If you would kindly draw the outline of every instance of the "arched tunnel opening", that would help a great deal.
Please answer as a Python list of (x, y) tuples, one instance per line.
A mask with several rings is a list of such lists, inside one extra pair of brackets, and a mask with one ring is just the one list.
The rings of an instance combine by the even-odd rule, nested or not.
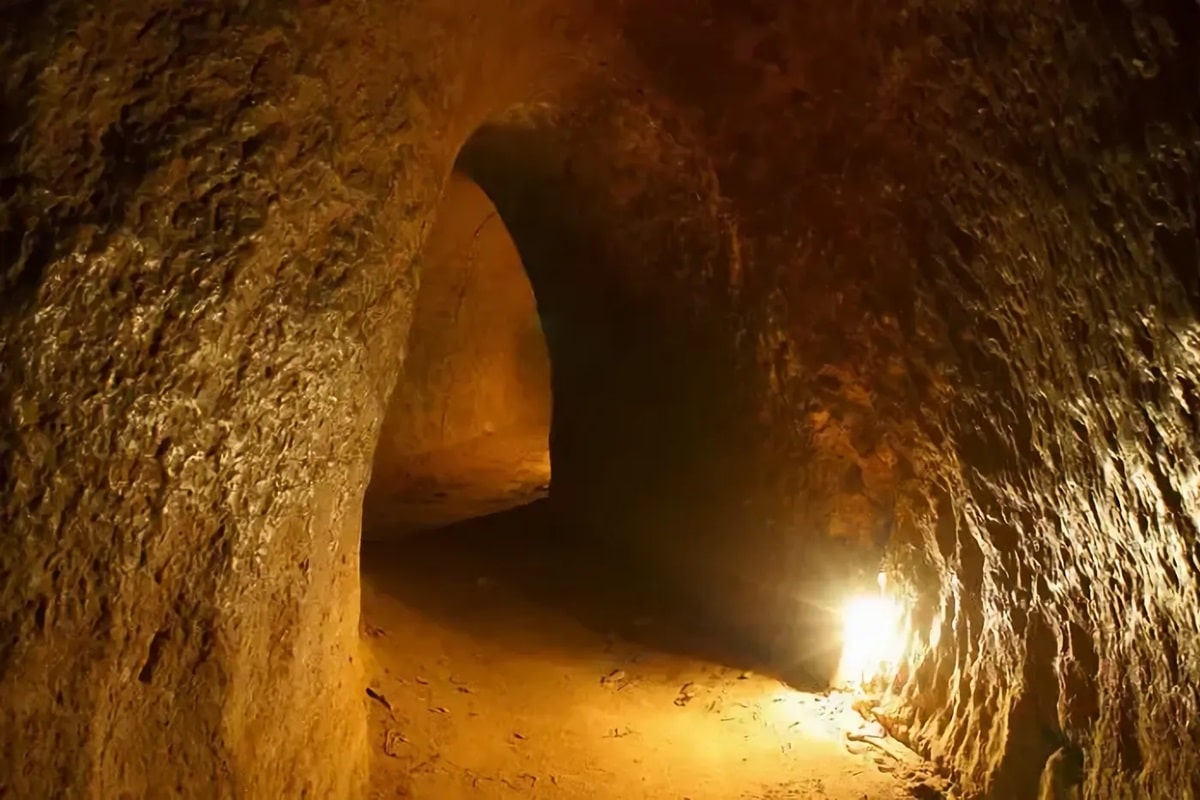
[(550, 480), (551, 367), (540, 310), (517, 251), (499, 215), (478, 185), (456, 172), (446, 186), (421, 256), (420, 281), (405, 352), (396, 356), (403, 364), (383, 421), (364, 504), (364, 539), (393, 538), (415, 530), (434, 528), (523, 505), (546, 493)]
[(1200, 194), (1200, 5), (1175, 0), (833, 3), (765, 0), (221, 2), (7, 2), (0, 14), (0, 604), (0, 798), (561, 798), (1085, 800), (1200, 797)]
[[(527, 116), (520, 108), (501, 115), (468, 138), (441, 195), (420, 259), (420, 279), (401, 371), (382, 423), (363, 514), (363, 626), (371, 704), (372, 784), (429, 797), (475, 792), (532, 790), (544, 779), (568, 796), (596, 791), (581, 774), (604, 772), (613, 796), (671, 793), (679, 774), (715, 796), (732, 796), (754, 782), (820, 787), (830, 761), (844, 768), (842, 735), (873, 736), (848, 692), (887, 681), (903, 653), (901, 612), (880, 584), (880, 552), (843, 552), (830, 544), (790, 554), (805, 561), (803, 574), (783, 583), (769, 567), (778, 552), (754, 553), (751, 532), (730, 527), (756, 525), (755, 465), (768, 432), (752, 422), (755, 378), (719, 305), (698, 303), (684, 287), (637, 285), (624, 270), (666, 270), (729, 245), (711, 208), (687, 224), (672, 217), (686, 188), (670, 173), (645, 182), (635, 198), (620, 196), (610, 149), (579, 140), (577, 124)], [(896, 743), (879, 758), (896, 759), (914, 784), (936, 792), (937, 779), (906, 746)], [(888, 793), (895, 778), (859, 779), (854, 791)], [(463, 767), (421, 769), (442, 759)], [(503, 776), (522, 763), (521, 779)]]

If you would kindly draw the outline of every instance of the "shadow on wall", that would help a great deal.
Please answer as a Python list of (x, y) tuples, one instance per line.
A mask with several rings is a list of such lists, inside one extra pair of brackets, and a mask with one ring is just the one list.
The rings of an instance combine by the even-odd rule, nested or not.
[(550, 364), (534, 297), (519, 256), (495, 208), (476, 184), (456, 173), (447, 184), (422, 258), (419, 290), (402, 373), (389, 404), (374, 459), (373, 477), (365, 502), (365, 535), (376, 538), (490, 513), (527, 501), (549, 481)]

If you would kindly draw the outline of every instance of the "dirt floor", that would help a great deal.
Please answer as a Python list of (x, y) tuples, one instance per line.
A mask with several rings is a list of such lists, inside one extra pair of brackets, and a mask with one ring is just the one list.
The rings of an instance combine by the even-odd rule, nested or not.
[(852, 710), (852, 695), (799, 692), (720, 651), (695, 622), (670, 611), (612, 557), (576, 549), (552, 525), (544, 502), (387, 543), (367, 544), (363, 558), (363, 624), (371, 707), (372, 798), (439, 800), (499, 798), (754, 800), (793, 798), (861, 799), (942, 796), (919, 759)]
[(451, 447), (441, 448), (407, 458), (403, 461), (380, 466), (365, 499), (363, 539), (390, 539), (415, 531), (432, 529), (513, 508), (545, 496), (550, 480), (550, 465), (546, 429), (525, 429), (478, 437)]

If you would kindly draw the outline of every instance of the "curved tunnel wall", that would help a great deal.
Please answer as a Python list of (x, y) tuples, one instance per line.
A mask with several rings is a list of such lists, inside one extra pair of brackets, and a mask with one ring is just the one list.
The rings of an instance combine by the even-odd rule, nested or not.
[[(460, 143), (495, 112), (551, 91), (557, 109), (532, 127), (559, 141), (555, 163), (498, 142), (469, 171), (504, 215), (539, 295), (538, 248), (587, 268), (592, 344), (563, 362), (548, 321), (555, 387), (555, 465), (565, 476), (563, 505), (657, 554), (684, 553), (701, 572), (731, 562), (739, 578), (716, 595), (731, 610), (757, 591), (777, 599), (748, 615), (772, 622), (827, 549), (886, 553), (914, 596), (923, 640), (895, 693), (914, 739), (979, 791), (1026, 797), (1047, 776), (1093, 797), (1174, 797), (1197, 781), (1197, 550), (1197, 194), (1196, 63), (1197, 7), (1186, 3), (904, 3), (901, 7), (712, 2), (629, 3), (613, 18), (553, 6), (432, 10), (298, 5), (292, 15), (261, 7), (47, 3), (4, 32), (3, 265), (0, 293), (3, 635), (0, 639), (0, 750), (9, 787), (20, 796), (170, 793), (181, 784), (211, 786), (215, 795), (355, 797), (361, 788), (365, 739), (355, 661), (359, 503), (416, 292), (408, 270)], [(566, 234), (540, 239), (509, 196), (535, 199)], [(629, 487), (646, 500), (628, 529), (603, 496)], [(565, 418), (574, 384), (635, 413), (604, 419), (585, 391)], [(625, 476), (630, 441), (678, 445), (652, 450)], [(505, 174), (506, 153), (536, 167), (537, 181)], [(623, 341), (660, 343), (632, 362), (615, 357)], [(587, 109), (637, 109), (607, 125)], [(690, 409), (656, 430), (662, 408)]]
[[(0, 784), (14, 796), (360, 797), (365, 791), (367, 741), (358, 649), (358, 566), (362, 496), (416, 293), (411, 269), (460, 142), (494, 104), (505, 106), (528, 94), (555, 54), (514, 46), (532, 31), (548, 31), (541, 6), (499, 12), (485, 3), (475, 17), (314, 5), (52, 2), (22, 6), (23, 24), (0, 26), (7, 80), (3, 89), (3, 265), (0, 269), (0, 484), (0, 574)], [(456, 93), (414, 53), (434, 53), (444, 73), (490, 76), (467, 95)], [(470, 57), (441, 45), (442, 39), (479, 44)]]
[(446, 184), (419, 261), (420, 280), (401, 370), (383, 420), (364, 506), (364, 538), (388, 538), (413, 529), (486, 514), (533, 497), (549, 480), (549, 437), (552, 402), (549, 358), (536, 301), (521, 260), (501, 218), (480, 187), (456, 172)]
[[(1094, 796), (1168, 796), (1200, 779), (1193, 751), (1166, 753), (1155, 741), (1196, 742), (1186, 709), (1200, 697), (1200, 675), (1184, 630), (1192, 627), (1197, 607), (1195, 443), (1195, 332), (1197, 305), (1196, 107), (1169, 99), (1195, 96), (1199, 10), (1165, 3), (1120, 9), (1089, 4), (929, 4), (839, 12), (713, 2), (692, 26), (683, 3), (630, 17), (626, 30), (662, 93), (689, 109), (738, 221), (748, 319), (769, 384), (761, 404), (774, 436), (761, 463), (779, 466), (773, 540), (781, 561), (800, 550), (782, 586), (805, 582), (806, 542), (853, 536), (887, 542), (888, 555), (917, 598), (922, 638), (938, 640), (897, 682), (916, 740), (963, 775), (966, 788), (1000, 797), (1036, 796), (1041, 779)], [(1119, 621), (1133, 615), (1168, 642), (1134, 634)], [(664, 47), (660, 13), (678, 22)], [(755, 114), (775, 108), (771, 126)]]
[(420, 260), (420, 284), (400, 374), (381, 430), (375, 468), (385, 470), (402, 462), (405, 456), (456, 446), (483, 436), (527, 431), (548, 436), (550, 416), (550, 366), (534, 297), (517, 252), (500, 217), (480, 188), (456, 174), (447, 183)]

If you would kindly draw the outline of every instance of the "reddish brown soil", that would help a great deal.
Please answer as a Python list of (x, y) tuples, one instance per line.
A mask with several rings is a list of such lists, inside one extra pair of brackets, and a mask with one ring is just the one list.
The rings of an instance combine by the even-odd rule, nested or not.
[(851, 708), (852, 696), (803, 693), (721, 657), (688, 622), (666, 616), (650, 591), (637, 591), (604, 556), (577, 551), (547, 528), (544, 510), (535, 506), (364, 550), (363, 610), (371, 711), (372, 797), (442, 800), (497, 798), (759, 800), (770, 798), (879, 799), (909, 797), (913, 774), (922, 772), (914, 756), (892, 740), (850, 741), (846, 733), (870, 730)]

